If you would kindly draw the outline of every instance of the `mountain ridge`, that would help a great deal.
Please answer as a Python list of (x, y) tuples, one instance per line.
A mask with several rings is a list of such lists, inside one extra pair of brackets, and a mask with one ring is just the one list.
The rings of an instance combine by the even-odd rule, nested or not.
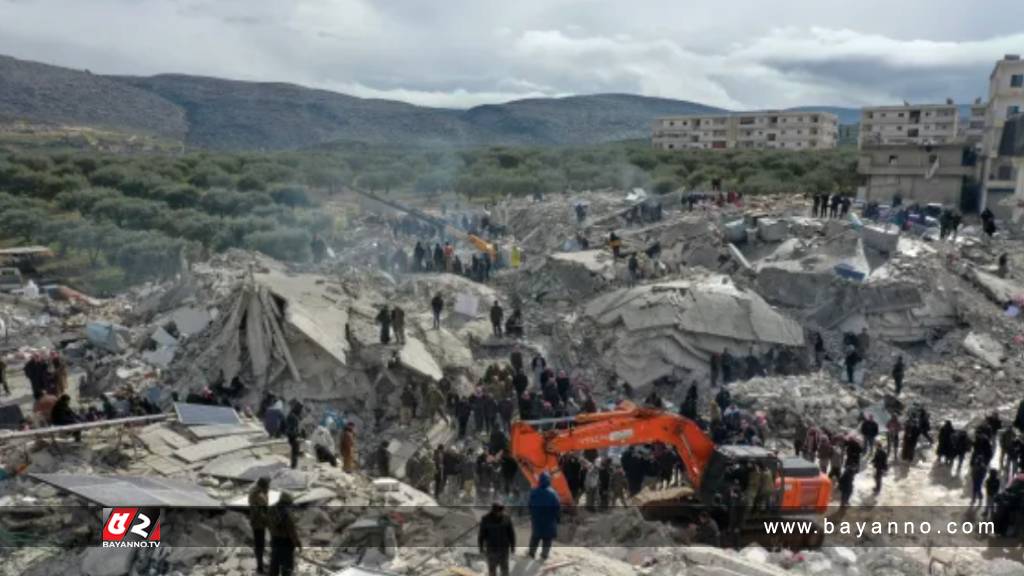
[[(655, 117), (680, 114), (726, 113), (731, 111), (695, 102), (622, 93), (612, 93), (524, 99), (460, 109), (426, 107), (394, 100), (361, 97), (284, 82), (257, 82), (173, 73), (148, 76), (103, 75), (0, 55), (0, 119), (97, 127), (149, 134), (182, 142), (191, 147), (219, 150), (271, 150), (304, 148), (337, 142), (455, 146), (503, 145), (568, 145), (589, 144), (649, 137), (651, 124)], [(838, 110), (846, 120), (860, 114), (854, 109), (822, 106), (798, 109)]]

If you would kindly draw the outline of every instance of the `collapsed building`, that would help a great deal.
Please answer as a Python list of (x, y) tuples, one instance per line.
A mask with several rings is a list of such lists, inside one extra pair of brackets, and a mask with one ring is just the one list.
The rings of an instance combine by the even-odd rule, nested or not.
[[(397, 273), (378, 269), (375, 249), (401, 247), (384, 218), (365, 216), (337, 241), (355, 256), (315, 265), (289, 266), (255, 254), (234, 252), (200, 264), (173, 283), (149, 286), (96, 306), (3, 298), (18, 353), (7, 356), (12, 368), (33, 349), (60, 347), (87, 383), (74, 396), (79, 407), (125, 387), (149, 391), (171, 411), (170, 390), (185, 395), (210, 387), (232, 395), (237, 421), (187, 423), (171, 412), (118, 428), (87, 430), (80, 445), (63, 435), (0, 436), (0, 458), (11, 476), (0, 482), (0, 503), (36, 509), (0, 518), (1, 535), (53, 533), (81, 542), (95, 531), (97, 511), (119, 490), (211, 506), (209, 513), (181, 516), (165, 528), (168, 545), (160, 550), (102, 556), (99, 549), (79, 546), (59, 555), (19, 547), (6, 559), (19, 573), (105, 575), (184, 573), (234, 576), (254, 569), (245, 517), (245, 493), (259, 475), (270, 475), (275, 489), (292, 491), (303, 507), (298, 528), (313, 548), (300, 561), (304, 573), (365, 574), (482, 573), (473, 533), (481, 511), (464, 506), (442, 506), (414, 486), (406, 465), (414, 455), (437, 445), (476, 451), (480, 439), (461, 439), (444, 419), (403, 423), (397, 415), (402, 389), (451, 380), (457, 392), (468, 395), (493, 363), (507, 363), (511, 350), (545, 355), (551, 367), (567, 369), (607, 407), (619, 398), (597, 384), (611, 376), (640, 388), (667, 380), (699, 384), (702, 412), (709, 396), (708, 373), (712, 353), (791, 360), (792, 370), (765, 367), (765, 374), (729, 384), (737, 407), (766, 415), (772, 449), (787, 453), (798, 420), (854, 432), (861, 414), (892, 403), (890, 369), (896, 354), (907, 354), (909, 368), (902, 403), (927, 402), (937, 420), (951, 417), (960, 427), (997, 407), (1005, 417), (1024, 392), (1015, 305), (1024, 294), (1015, 271), (1002, 279), (992, 265), (995, 251), (1019, 252), (1019, 241), (1003, 237), (984, 247), (968, 233), (956, 243), (934, 243), (850, 220), (807, 219), (805, 202), (792, 198), (749, 199), (746, 207), (703, 205), (693, 212), (668, 204), (662, 221), (627, 223), (625, 216), (637, 202), (612, 191), (536, 202), (511, 200), (491, 211), (525, 254), (522, 267), (501, 269), (489, 285), (448, 273)], [(752, 546), (739, 551), (693, 546), (688, 528), (646, 522), (630, 507), (567, 519), (547, 567), (517, 556), (519, 574), (747, 574), (919, 574), (940, 553), (923, 548), (826, 548), (795, 553)], [(297, 471), (288, 467), (288, 445), (247, 415), (267, 391), (305, 404), (309, 427), (337, 414), (356, 424), (364, 464), (382, 444), (391, 457), (393, 479), (340, 470), (304, 457)], [(932, 486), (928, 461), (909, 466), (906, 477), (887, 478), (894, 503), (966, 504), (960, 487)], [(857, 388), (839, 380), (842, 334), (864, 327), (873, 335), (867, 368)], [(494, 301), (524, 310), (526, 335), (519, 339), (493, 337), (487, 310)], [(983, 558), (969, 550), (944, 561), (964, 574), (1019, 574), (1019, 562)], [(405, 343), (382, 345), (376, 318), (384, 304), (406, 310)], [(810, 364), (811, 332), (823, 333), (830, 355), (821, 371)], [(433, 330), (429, 300), (440, 292), (445, 302), (443, 327)], [(69, 502), (85, 502), (90, 515), (71, 522), (60, 512)], [(623, 258), (613, 259), (606, 242), (613, 231), (622, 239)], [(870, 487), (859, 479), (856, 503), (871, 507)], [(633, 253), (640, 259), (640, 278), (632, 279), (625, 260)], [(12, 385), (24, 400), (25, 380), (10, 369)], [(379, 545), (352, 542), (379, 532), (386, 534)], [(581, 222), (572, 207), (582, 197), (589, 201)], [(573, 244), (578, 234), (589, 241), (590, 250)]]

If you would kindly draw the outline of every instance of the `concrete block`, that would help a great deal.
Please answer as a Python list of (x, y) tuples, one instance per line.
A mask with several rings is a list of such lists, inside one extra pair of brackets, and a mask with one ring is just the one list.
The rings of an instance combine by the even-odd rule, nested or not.
[(886, 254), (894, 253), (897, 249), (899, 238), (898, 232), (894, 230), (890, 232), (878, 227), (872, 226), (866, 226), (862, 228), (862, 241), (865, 246)]
[(741, 219), (723, 224), (723, 234), (726, 240), (732, 243), (741, 243), (747, 241), (747, 230), (745, 222)]
[(768, 218), (760, 218), (757, 225), (758, 237), (765, 242), (780, 242), (786, 239), (789, 234), (789, 230), (788, 223), (783, 220)]

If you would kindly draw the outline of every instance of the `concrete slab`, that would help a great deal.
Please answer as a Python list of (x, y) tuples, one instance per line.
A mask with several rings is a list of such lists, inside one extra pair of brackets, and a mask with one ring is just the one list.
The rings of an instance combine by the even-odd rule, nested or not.
[(316, 344), (342, 364), (346, 364), (349, 345), (345, 337), (344, 327), (349, 322), (348, 306), (344, 296), (328, 290), (327, 279), (321, 276), (308, 274), (287, 274), (283, 271), (271, 270), (271, 271), (254, 275), (255, 280), (276, 296), (285, 301), (284, 309), (285, 321)]
[(962, 344), (966, 351), (980, 360), (990, 367), (996, 369), (1000, 367), (1005, 356), (1005, 350), (1004, 346), (990, 335), (982, 333), (970, 332), (965, 338)]
[(897, 230), (887, 231), (881, 228), (873, 226), (864, 226), (861, 230), (862, 237), (865, 247), (871, 248), (885, 254), (891, 254), (897, 251), (900, 236)]
[(758, 237), (765, 242), (780, 242), (786, 239), (789, 234), (789, 227), (787, 222), (783, 220), (768, 218), (759, 218), (757, 223)]
[(407, 337), (406, 343), (399, 352), (399, 358), (403, 366), (420, 375), (436, 380), (440, 380), (443, 376), (443, 371), (434, 358), (421, 341), (413, 337)]
[(171, 313), (171, 320), (173, 320), (180, 334), (185, 337), (202, 332), (208, 326), (212, 319), (210, 312), (206, 308), (190, 307), (184, 307), (178, 309)]
[(175, 456), (187, 462), (192, 463), (211, 459), (220, 455), (225, 454), (251, 446), (248, 437), (242, 436), (226, 436), (219, 438), (205, 441), (178, 449), (174, 453)]
[(202, 425), (189, 427), (189, 432), (197, 438), (201, 440), (233, 435), (261, 435), (266, 436), (266, 432), (262, 425), (252, 422), (245, 422), (235, 425), (226, 424), (222, 425)]

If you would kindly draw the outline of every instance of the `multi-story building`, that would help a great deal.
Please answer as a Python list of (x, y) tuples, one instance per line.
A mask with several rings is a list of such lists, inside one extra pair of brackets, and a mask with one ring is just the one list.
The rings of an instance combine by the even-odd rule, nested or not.
[(1004, 127), (1008, 119), (1024, 112), (1024, 64), (1019, 55), (1006, 55), (1003, 59), (997, 62), (990, 76), (989, 97), (986, 112), (984, 136), (982, 142), (982, 151), (984, 162), (981, 175), (982, 189), (982, 206), (989, 207), (998, 214), (1001, 199), (1013, 193), (1016, 183), (1017, 170), (1013, 157), (1000, 154), (1000, 146)]
[(975, 144), (980, 145), (984, 138), (985, 131), (987, 110), (988, 106), (978, 98), (970, 108), (969, 116), (967, 120), (961, 123), (961, 136), (963, 140), (970, 144)]
[(959, 113), (957, 106), (951, 103), (941, 105), (893, 106), (868, 107), (862, 109), (859, 136), (860, 147), (866, 145), (910, 144), (927, 145), (942, 144), (956, 140), (958, 135)]
[(652, 143), (656, 148), (668, 150), (679, 149), (786, 149), (797, 150), (835, 148), (838, 132), (838, 117), (831, 113), (802, 111), (767, 111), (746, 113), (711, 115), (691, 115), (659, 118), (654, 122)]
[(934, 145), (880, 144), (865, 144), (861, 146), (858, 162), (858, 174), (863, 177), (862, 193), (864, 201), (875, 201), (881, 204), (890, 204), (896, 196), (900, 196), (905, 204), (917, 203), (921, 204), (936, 203), (957, 207), (963, 206), (965, 186), (976, 172), (976, 156), (972, 148), (959, 141)]

